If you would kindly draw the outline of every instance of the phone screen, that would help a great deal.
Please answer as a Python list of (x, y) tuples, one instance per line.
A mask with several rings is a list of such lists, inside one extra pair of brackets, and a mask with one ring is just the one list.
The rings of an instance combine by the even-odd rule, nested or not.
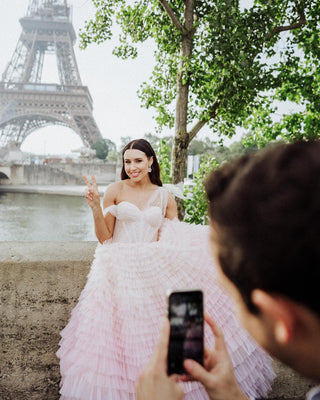
[(179, 291), (171, 292), (168, 297), (168, 316), (170, 323), (170, 337), (168, 353), (168, 374), (185, 374), (186, 372), (183, 366), (184, 359), (194, 359), (203, 366), (203, 294), (201, 290), (191, 290), (189, 291)]

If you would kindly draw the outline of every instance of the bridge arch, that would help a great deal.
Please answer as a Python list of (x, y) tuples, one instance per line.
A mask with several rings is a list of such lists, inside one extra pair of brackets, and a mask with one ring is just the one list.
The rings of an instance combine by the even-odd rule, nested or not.
[(8, 167), (0, 167), (0, 181), (3, 180), (10, 180), (11, 178), (11, 169)]

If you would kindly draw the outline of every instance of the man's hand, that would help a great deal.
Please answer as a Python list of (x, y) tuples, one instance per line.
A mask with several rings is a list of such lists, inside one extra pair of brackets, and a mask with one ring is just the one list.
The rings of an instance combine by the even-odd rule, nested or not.
[(167, 359), (169, 339), (170, 325), (168, 319), (164, 319), (156, 349), (139, 378), (137, 383), (136, 390), (137, 400), (182, 400), (184, 396), (184, 391), (182, 387), (178, 382), (178, 375), (167, 376)]
[(190, 380), (190, 377), (202, 383), (206, 390), (211, 400), (248, 400), (239, 387), (234, 374), (232, 362), (228, 353), (223, 334), (219, 328), (209, 316), (205, 314), (205, 320), (209, 325), (215, 337), (215, 345), (213, 350), (205, 349), (205, 358), (204, 362), (205, 368), (193, 360), (185, 360), (184, 367), (190, 376), (183, 379)]

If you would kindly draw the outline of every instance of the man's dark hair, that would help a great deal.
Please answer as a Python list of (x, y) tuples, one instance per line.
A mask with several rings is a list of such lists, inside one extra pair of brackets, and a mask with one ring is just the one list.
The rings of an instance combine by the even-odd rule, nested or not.
[(241, 158), (225, 165), (211, 174), (206, 182), (206, 190), (209, 201), (209, 211), (212, 224), (217, 226), (218, 236), (218, 256), (223, 272), (238, 288), (246, 304), (252, 312), (257, 312), (251, 301), (252, 289), (259, 288), (268, 292), (282, 294), (309, 307), (320, 315), (319, 287), (320, 277), (320, 142), (300, 142), (286, 145), (279, 145)]

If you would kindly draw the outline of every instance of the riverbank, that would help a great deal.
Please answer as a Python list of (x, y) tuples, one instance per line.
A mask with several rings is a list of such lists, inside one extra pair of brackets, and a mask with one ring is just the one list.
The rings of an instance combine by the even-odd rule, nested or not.
[[(87, 186), (85, 185), (0, 185), (0, 192), (11, 193), (37, 193), (50, 194), (61, 195), (80, 196), (84, 196)], [(101, 197), (103, 195), (107, 187), (108, 186), (98, 186)]]

